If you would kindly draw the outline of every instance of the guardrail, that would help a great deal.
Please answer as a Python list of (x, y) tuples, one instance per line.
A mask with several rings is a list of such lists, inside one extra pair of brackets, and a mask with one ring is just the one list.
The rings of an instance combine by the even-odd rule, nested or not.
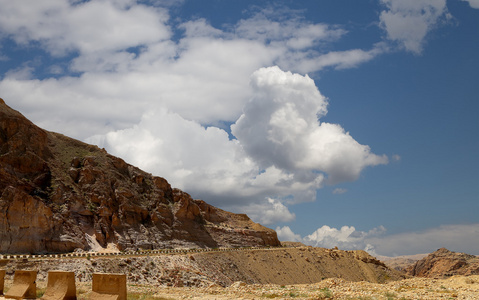
[(135, 251), (113, 252), (82, 252), (74, 253), (52, 254), (37, 255), (31, 254), (0, 254), (0, 259), (13, 259), (17, 260), (28, 259), (38, 259), (61, 258), (77, 258), (100, 257), (130, 256), (141, 256), (169, 254), (182, 254), (206, 252), (229, 252), (233, 251), (256, 250), (263, 250), (285, 248), (285, 247), (280, 246), (278, 247), (249, 247), (227, 248), (203, 248), (181, 249), (168, 249), (146, 250)]

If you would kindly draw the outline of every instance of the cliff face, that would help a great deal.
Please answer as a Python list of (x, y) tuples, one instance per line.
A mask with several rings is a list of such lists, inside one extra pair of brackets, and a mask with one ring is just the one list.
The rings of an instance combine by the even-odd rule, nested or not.
[(0, 253), (25, 253), (70, 252), (78, 248), (85, 250), (115, 246), (120, 250), (186, 247), (222, 247), (280, 245), (275, 232), (251, 221), (247, 216), (230, 213), (214, 207), (201, 200), (194, 200), (187, 193), (172, 188), (165, 179), (153, 176), (94, 146), (51, 132), (40, 129), (16, 111), (10, 108), (0, 98)]

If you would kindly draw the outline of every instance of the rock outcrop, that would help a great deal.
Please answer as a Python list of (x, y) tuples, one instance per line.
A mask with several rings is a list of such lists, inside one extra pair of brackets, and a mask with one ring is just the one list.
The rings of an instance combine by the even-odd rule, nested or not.
[(251, 221), (246, 215), (233, 214), (212, 206), (203, 201), (192, 199), (189, 194), (174, 188), (163, 178), (153, 176), (109, 154), (103, 149), (39, 128), (18, 112), (9, 107), (0, 98), (0, 253), (52, 253), (70, 252), (77, 249), (90, 250), (112, 247), (120, 250), (135, 249), (255, 246), (280, 246), (276, 232)]
[(450, 251), (445, 248), (441, 248), (425, 257), (406, 269), (407, 274), (412, 276), (432, 278), (439, 278), (457, 275), (479, 275), (479, 257), (472, 255), (462, 253), (458, 253)]

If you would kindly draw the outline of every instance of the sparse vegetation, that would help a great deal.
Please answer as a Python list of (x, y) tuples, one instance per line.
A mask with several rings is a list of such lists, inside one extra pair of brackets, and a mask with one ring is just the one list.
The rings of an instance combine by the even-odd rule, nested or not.
[(262, 297), (270, 299), (279, 298), (280, 296), (279, 294), (273, 293), (272, 294), (264, 293), (262, 296)]
[(156, 297), (153, 295), (141, 293), (128, 293), (127, 296), (127, 300), (170, 300), (173, 298)]
[(397, 296), (395, 293), (391, 292), (387, 292), (385, 293), (386, 299), (391, 300), (395, 299)]
[(37, 288), (36, 292), (36, 296), (37, 298), (41, 298), (44, 294), (46, 290), (46, 288)]
[(333, 297), (332, 294), (331, 290), (328, 288), (323, 288), (319, 291), (323, 293), (324, 298), (331, 298)]

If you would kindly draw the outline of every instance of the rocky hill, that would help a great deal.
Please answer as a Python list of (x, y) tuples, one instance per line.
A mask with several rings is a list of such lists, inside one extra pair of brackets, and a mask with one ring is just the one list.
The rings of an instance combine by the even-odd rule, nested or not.
[(458, 253), (450, 251), (445, 248), (441, 248), (425, 257), (406, 269), (407, 273), (412, 276), (434, 278), (448, 277), (455, 275), (479, 275), (479, 257), (463, 253)]
[(7, 270), (8, 279), (12, 278), (14, 270), (25, 269), (32, 269), (39, 270), (38, 281), (46, 280), (48, 271), (53, 269), (58, 270), (74, 270), (78, 282), (90, 282), (93, 272), (127, 274), (128, 283), (149, 286), (186, 286), (205, 287), (213, 284), (226, 287), (240, 281), (246, 284), (305, 284), (319, 282), (326, 278), (341, 278), (349, 281), (386, 282), (403, 279), (405, 275), (389, 268), (379, 261), (362, 250), (350, 251), (309, 247), (293, 248), (286, 248), (278, 247), (267, 249), (245, 249), (234, 251), (216, 251), (195, 253), (161, 254), (154, 254), (130, 256), (115, 256), (107, 257), (99, 256), (88, 258), (68, 258), (10, 259), (0, 260), (0, 268)]
[(109, 154), (103, 149), (39, 128), (18, 112), (9, 107), (0, 98), (0, 253), (53, 253), (70, 252), (77, 249), (92, 250), (111, 248), (122, 250), (184, 247), (189, 248), (199, 247), (274, 246), (280, 245), (276, 232), (251, 221), (246, 215), (230, 213), (210, 205), (203, 201), (192, 199), (189, 194), (174, 188), (163, 178), (153, 176)]
[(429, 254), (416, 254), (414, 255), (408, 255), (391, 257), (385, 256), (376, 256), (377, 259), (383, 262), (389, 267), (399, 271), (403, 271), (407, 268), (413, 265), (419, 260), (427, 256)]

